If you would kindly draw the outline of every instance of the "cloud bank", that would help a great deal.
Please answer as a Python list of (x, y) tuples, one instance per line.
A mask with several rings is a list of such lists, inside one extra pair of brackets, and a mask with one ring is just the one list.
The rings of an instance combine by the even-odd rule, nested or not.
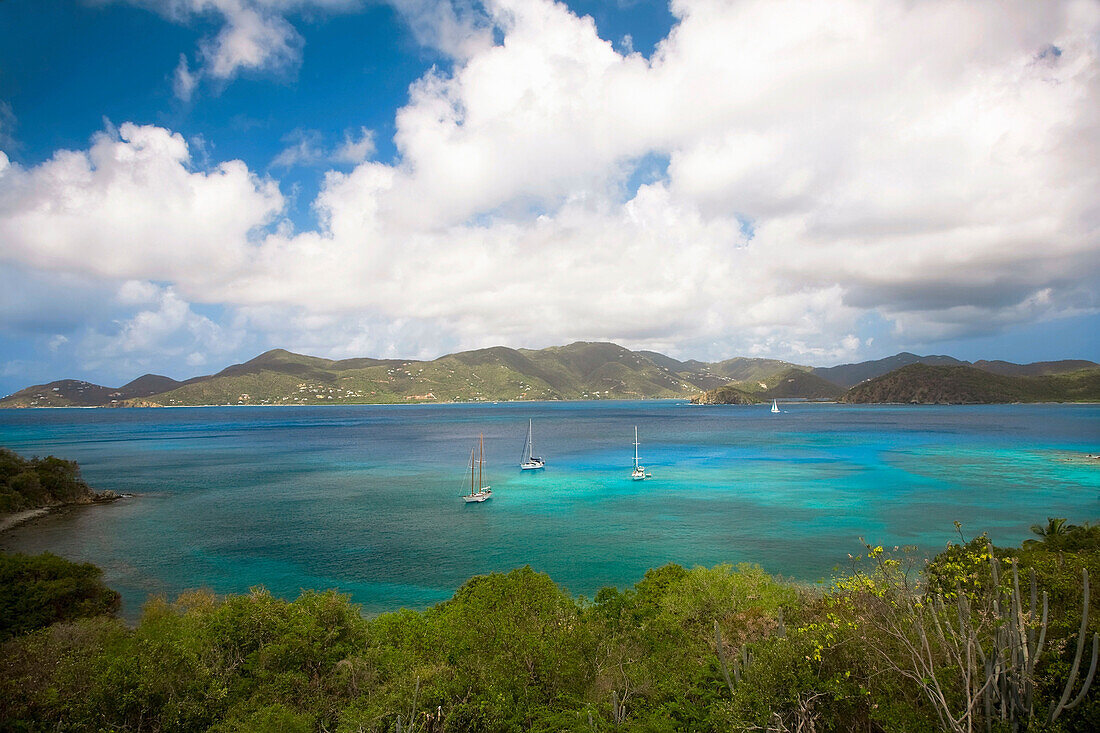
[[(184, 139), (164, 128), (127, 124), (97, 135), (87, 151), (63, 151), (30, 170), (0, 160), (0, 257), (12, 264), (109, 280), (155, 281), (170, 287), (158, 310), (179, 329), (199, 328), (181, 314), (189, 302), (221, 304), (236, 314), (226, 329), (263, 330), (322, 354), (424, 353), (499, 343), (536, 346), (579, 339), (605, 339), (694, 355), (762, 354), (822, 363), (856, 356), (868, 345), (870, 321), (911, 345), (979, 334), (1100, 308), (1100, 6), (1093, 2), (854, 2), (673, 0), (676, 25), (648, 59), (601, 38), (593, 21), (548, 0), (489, 0), (475, 15), (418, 4), (417, 17), (435, 29), (422, 35), (455, 59), (451, 72), (433, 70), (416, 82), (395, 118), (396, 162), (372, 162), (373, 139), (365, 127), (323, 156), (306, 136), (289, 148), (287, 164), (339, 158), (354, 168), (328, 172), (314, 206), (322, 225), (315, 231), (297, 231), (280, 216), (285, 203), (276, 183), (231, 160), (208, 170), (194, 168)], [(227, 79), (237, 70), (281, 63), (300, 47), (284, 15), (305, 3), (274, 0), (177, 0), (170, 12), (219, 12), (227, 25), (200, 50), (201, 73)]]

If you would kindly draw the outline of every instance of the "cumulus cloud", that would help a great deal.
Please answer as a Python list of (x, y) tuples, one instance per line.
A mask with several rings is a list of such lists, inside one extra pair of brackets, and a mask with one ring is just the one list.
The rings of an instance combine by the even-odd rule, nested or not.
[(51, 159), (29, 169), (0, 161), (0, 259), (48, 270), (91, 274), (106, 278), (147, 278), (196, 285), (230, 277), (250, 260), (254, 233), (281, 211), (284, 201), (275, 182), (252, 175), (241, 161), (224, 162), (210, 170), (192, 170), (187, 144), (182, 137), (162, 128), (125, 123), (117, 130), (97, 134), (88, 151), (58, 151)]
[[(433, 70), (416, 82), (395, 118), (397, 157), (391, 165), (369, 159), (373, 141), (363, 129), (332, 152), (314, 145), (322, 158), (358, 163), (350, 170), (330, 171), (314, 204), (321, 228), (300, 233), (276, 219), (282, 203), (276, 188), (233, 161), (208, 172), (189, 169), (184, 141), (166, 130), (123, 126), (118, 136), (100, 135), (88, 152), (64, 152), (34, 169), (0, 165), (0, 255), (25, 264), (172, 282), (181, 298), (236, 305), (240, 328), (264, 330), (323, 354), (325, 342), (403, 354), (501, 343), (536, 346), (588, 337), (714, 357), (746, 353), (822, 362), (852, 358), (868, 347), (867, 319), (887, 323), (902, 344), (986, 333), (1028, 322), (1100, 309), (1100, 58), (1100, 7), (1093, 3), (746, 0), (673, 0), (676, 26), (649, 59), (600, 37), (594, 22), (548, 0), (491, 0), (477, 13), (436, 22), (441, 39), (458, 27), (467, 43), (440, 42), (456, 59), (450, 71)], [(142, 226), (147, 209), (172, 216), (170, 226)], [(637, 186), (638, 172), (666, 159), (667, 169)], [(272, 1), (267, 11), (298, 7)]]
[[(486, 6), (505, 39), (445, 73), (432, 72), (418, 82), (397, 118), (398, 164), (365, 163), (349, 174), (331, 174), (315, 204), (325, 224), (323, 231), (268, 238), (251, 273), (234, 284), (238, 297), (347, 311), (365, 307), (389, 316), (444, 319), (468, 342), (583, 337), (643, 341), (725, 342), (732, 348), (812, 355), (860, 348), (851, 331), (869, 310), (894, 323), (900, 339), (921, 340), (994, 331), (1010, 324), (1097, 308), (1098, 83), (1097, 7), (1090, 3), (1030, 4), (719, 2), (684, 0), (673, 4), (679, 23), (650, 59), (616, 52), (591, 23), (561, 5), (535, 0), (500, 0)], [(622, 200), (623, 183), (641, 159), (654, 153), (669, 156), (667, 178)]]

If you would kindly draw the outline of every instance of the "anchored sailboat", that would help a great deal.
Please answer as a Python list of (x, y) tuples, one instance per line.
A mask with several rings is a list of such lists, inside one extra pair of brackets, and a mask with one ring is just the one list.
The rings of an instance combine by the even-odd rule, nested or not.
[(529, 420), (529, 426), (521, 459), (520, 469), (527, 470), (541, 469), (545, 467), (545, 461), (540, 457), (533, 456), (533, 421)]
[(484, 440), (482, 434), (478, 443), (471, 453), (470, 466), (470, 492), (462, 497), (466, 503), (479, 502), (484, 502), (492, 497), (491, 487), (482, 485), (482, 472), (484, 461)]
[(774, 398), (773, 400), (773, 404), (771, 410), (772, 413), (780, 413), (781, 411), (778, 407), (777, 402)]
[(639, 464), (639, 458), (638, 451), (639, 443), (638, 439), (637, 426), (635, 426), (635, 442), (634, 440), (635, 453), (633, 461), (633, 469), (630, 477), (634, 480), (644, 480), (652, 476), (650, 475), (652, 474), (646, 473), (645, 468)]

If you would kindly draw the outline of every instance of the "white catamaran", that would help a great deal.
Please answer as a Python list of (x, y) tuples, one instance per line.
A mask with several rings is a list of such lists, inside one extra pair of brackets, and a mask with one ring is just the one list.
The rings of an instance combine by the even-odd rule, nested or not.
[(780, 413), (781, 411), (778, 407), (777, 402), (774, 398), (773, 400), (773, 404), (771, 408), (771, 412), (774, 413)]
[(529, 426), (521, 459), (520, 468), (523, 470), (532, 470), (545, 468), (545, 463), (544, 459), (533, 455), (533, 421), (529, 420)]
[(470, 466), (470, 492), (462, 496), (466, 503), (479, 502), (484, 502), (492, 497), (491, 487), (482, 485), (482, 470), (484, 462), (484, 441), (482, 434), (478, 443), (471, 453)]
[(633, 469), (630, 477), (634, 480), (644, 480), (652, 476), (648, 473), (647, 473), (644, 467), (639, 464), (639, 460), (638, 449), (639, 445), (637, 428), (635, 425), (635, 439), (634, 443), (635, 451), (633, 462)]

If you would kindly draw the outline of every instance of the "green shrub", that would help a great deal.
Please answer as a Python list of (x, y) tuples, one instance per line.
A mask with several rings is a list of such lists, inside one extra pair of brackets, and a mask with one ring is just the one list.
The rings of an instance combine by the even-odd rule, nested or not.
[(101, 581), (102, 571), (90, 563), (74, 563), (49, 553), (36, 556), (17, 554), (0, 554), (0, 640), (47, 626), (56, 622), (103, 614), (112, 614), (119, 609), (120, 595), (105, 586)]

